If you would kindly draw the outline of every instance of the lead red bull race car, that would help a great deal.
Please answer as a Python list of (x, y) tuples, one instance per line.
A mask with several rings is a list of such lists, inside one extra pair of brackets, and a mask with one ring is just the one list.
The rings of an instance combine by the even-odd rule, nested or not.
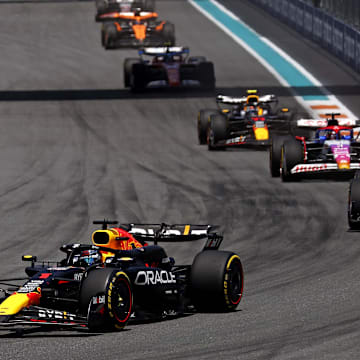
[(158, 15), (156, 12), (136, 11), (129, 12), (107, 12), (96, 16), (96, 22), (102, 22), (101, 37), (102, 46), (106, 49), (131, 48), (136, 48), (150, 46), (162, 46), (167, 45), (171, 46), (175, 45), (175, 29), (174, 24), (166, 21), (158, 20)]
[[(0, 301), (0, 330), (13, 329), (19, 331), (29, 326), (38, 326), (49, 329), (68, 328), (87, 328), (91, 331), (102, 331), (122, 329), (131, 320), (158, 319), (200, 311), (226, 312), (235, 310), (242, 298), (244, 279), (242, 264), (239, 256), (232, 252), (218, 250), (223, 238), (209, 225), (124, 224), (111, 228), (107, 226), (118, 222), (104, 220), (93, 222), (103, 226), (92, 234), (92, 244), (73, 244), (61, 246), (60, 250), (65, 253), (64, 259), (58, 262), (48, 261), (40, 261), (33, 255), (24, 255), (22, 260), (31, 262), (25, 270), (26, 278), (1, 279), (3, 297)], [(168, 257), (164, 249), (157, 243), (166, 242), (189, 242), (202, 239), (206, 241), (202, 251), (197, 254), (190, 265), (175, 264), (175, 260)], [(14, 285), (18, 281), (22, 281), (22, 285)], [(148, 241), (155, 245), (147, 245)]]
[(221, 95), (217, 95), (216, 102), (219, 109), (209, 109), (201, 110), (198, 114), (197, 128), (199, 144), (208, 144), (209, 150), (223, 150), (230, 147), (255, 146), (268, 146), (271, 136), (273, 132), (288, 132), (290, 122), (292, 121), (293, 113), (287, 108), (277, 108), (278, 100), (276, 96), (271, 94), (267, 95), (259, 96), (257, 90), (248, 90), (246, 96), (240, 97), (233, 97)]
[(152, 47), (139, 50), (139, 58), (127, 58), (124, 62), (124, 85), (126, 88), (130, 87), (132, 91), (141, 91), (149, 87), (170, 87), (174, 88), (187, 86), (200, 88), (210, 90), (215, 88), (215, 80), (214, 65), (203, 56), (189, 56), (190, 52), (189, 47), (171, 47)]
[(360, 141), (358, 128), (359, 124), (359, 120), (339, 119), (335, 118), (341, 114), (326, 114), (329, 119), (301, 119), (297, 121), (297, 126), (313, 129), (314, 135), (310, 137), (300, 136), (273, 137), (269, 152), (270, 156), (270, 170), (273, 177), (281, 176), (283, 181), (292, 181), (299, 180), (304, 177), (314, 177), (314, 175), (338, 175), (352, 176), (357, 169), (360, 169)]

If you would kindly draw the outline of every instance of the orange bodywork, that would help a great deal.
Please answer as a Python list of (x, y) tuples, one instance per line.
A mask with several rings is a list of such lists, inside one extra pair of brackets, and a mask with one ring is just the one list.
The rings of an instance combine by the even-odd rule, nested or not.
[(137, 25), (133, 25), (133, 29), (135, 37), (138, 40), (145, 40), (146, 36), (146, 32), (147, 26), (144, 24), (135, 24)]

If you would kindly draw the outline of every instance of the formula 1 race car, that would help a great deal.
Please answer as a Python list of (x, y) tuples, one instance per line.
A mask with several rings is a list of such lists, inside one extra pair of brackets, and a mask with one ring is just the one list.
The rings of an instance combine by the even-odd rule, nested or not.
[(348, 195), (348, 222), (350, 229), (355, 230), (360, 230), (360, 171), (356, 171), (354, 177), (350, 182), (349, 190)]
[(99, 15), (95, 18), (99, 22), (103, 22), (101, 32), (101, 40), (102, 46), (106, 49), (129, 48), (136, 48), (148, 46), (162, 46), (166, 45), (171, 46), (175, 45), (175, 28), (172, 23), (158, 20), (158, 14), (154, 12), (135, 11), (133, 12), (112, 12)]
[[(185, 86), (199, 86), (205, 89), (213, 89), (215, 86), (215, 81), (214, 66), (212, 62), (207, 61), (204, 56), (193, 56), (189, 57), (189, 48), (185, 47), (155, 47), (153, 48), (146, 48), (139, 51), (140, 58), (127, 58), (124, 62), (124, 87), (130, 87), (132, 91), (140, 91), (145, 89), (148, 85), (176, 87)], [(152, 57), (151, 61), (145, 60), (144, 56)]]
[(95, 0), (97, 12), (97, 16), (110, 12), (129, 12), (134, 11), (139, 9), (143, 11), (150, 12), (155, 12), (155, 0)]
[[(209, 150), (225, 149), (227, 147), (233, 147), (246, 145), (269, 146), (269, 140), (273, 131), (287, 132), (289, 128), (289, 124), (293, 117), (293, 113), (287, 108), (277, 109), (278, 100), (275, 95), (266, 95), (261, 97), (257, 94), (257, 90), (248, 90), (247, 96), (238, 98), (221, 95), (218, 95), (216, 101), (219, 109), (213, 109), (201, 110), (198, 114), (197, 125), (199, 144), (208, 144)], [(223, 107), (223, 105), (232, 105), (232, 107)]]
[[(122, 329), (130, 319), (157, 319), (172, 315), (179, 315), (196, 311), (212, 311), (219, 312), (235, 310), (242, 298), (244, 280), (242, 264), (238, 255), (228, 251), (217, 251), (224, 238), (212, 230), (213, 226), (207, 225), (128, 224), (108, 229), (107, 226), (118, 222), (104, 220), (93, 222), (103, 226), (92, 234), (92, 245), (71, 244), (63, 246), (59, 249), (67, 254), (61, 262), (38, 261), (35, 256), (24, 255), (22, 260), (32, 262), (25, 270), (27, 277), (22, 279), (6, 279), (0, 280), (1, 285), (9, 285), (8, 289), (1, 289), (5, 296), (0, 303), (0, 329), (31, 325), (66, 328), (73, 327), (86, 327), (92, 331), (100, 331)], [(195, 256), (192, 265), (175, 265), (174, 259), (167, 257), (164, 249), (156, 244), (160, 242), (193, 241), (206, 238), (205, 248)], [(13, 285), (16, 280), (25, 280), (25, 284), (18, 286)], [(146, 244), (154, 241), (154, 245)]]
[(313, 119), (301, 119), (297, 121), (297, 127), (306, 127), (316, 129), (314, 137), (308, 138), (301, 136), (297, 136), (273, 137), (270, 149), (270, 169), (272, 177), (277, 177), (281, 175), (282, 181), (287, 181), (298, 180), (302, 177), (323, 174), (342, 175), (352, 175), (356, 169), (360, 169), (360, 152), (359, 133), (354, 136), (354, 127), (359, 125), (358, 121), (345, 119), (337, 120), (335, 117), (341, 114), (325, 114), (330, 118), (317, 120)]

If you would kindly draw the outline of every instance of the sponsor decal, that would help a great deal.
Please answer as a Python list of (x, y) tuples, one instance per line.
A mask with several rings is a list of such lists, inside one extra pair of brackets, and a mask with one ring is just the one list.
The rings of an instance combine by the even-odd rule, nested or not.
[(323, 171), (328, 169), (328, 168), (327, 164), (322, 164), (316, 165), (318, 164), (313, 164), (311, 165), (298, 165), (290, 172), (294, 173), (305, 172), (310, 172)]
[(28, 293), (36, 291), (38, 287), (44, 283), (44, 280), (32, 279), (34, 280), (31, 280), (20, 288), (17, 292), (20, 293)]
[(246, 136), (240, 136), (235, 138), (229, 139), (225, 143), (229, 145), (234, 144), (240, 144), (245, 142), (246, 140)]
[(48, 309), (40, 309), (38, 313), (38, 316), (43, 319), (47, 319), (51, 320), (55, 319), (66, 320), (75, 320), (76, 315), (61, 311)]
[[(181, 230), (175, 229), (169, 229), (164, 232), (163, 235), (167, 236), (172, 235), (206, 235), (208, 230), (206, 229), (189, 229), (186, 225), (185, 228), (183, 232)], [(155, 233), (154, 229), (148, 228), (150, 229), (138, 228), (134, 227), (128, 232), (132, 234), (151, 235), (155, 235)]]
[(105, 304), (105, 295), (100, 295), (102, 296), (96, 296), (92, 298), (92, 301), (94, 305), (99, 304)]
[(165, 270), (160, 271), (156, 270), (154, 271), (149, 270), (147, 271), (140, 271), (138, 272), (135, 280), (135, 284), (138, 285), (152, 285), (167, 284), (176, 283), (176, 280), (175, 275), (170, 272), (165, 271)]
[(74, 276), (74, 280), (81, 281), (83, 277), (84, 273), (75, 273)]

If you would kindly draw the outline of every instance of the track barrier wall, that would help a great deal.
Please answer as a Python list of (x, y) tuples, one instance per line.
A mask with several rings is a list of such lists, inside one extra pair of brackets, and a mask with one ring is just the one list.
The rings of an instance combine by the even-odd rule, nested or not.
[(360, 73), (360, 32), (349, 25), (348, 25), (322, 10), (304, 2), (299, 0), (252, 0), (252, 2), (260, 6), (273, 15), (293, 28), (306, 37), (312, 40), (320, 45), (331, 53), (335, 55), (356, 71)]

